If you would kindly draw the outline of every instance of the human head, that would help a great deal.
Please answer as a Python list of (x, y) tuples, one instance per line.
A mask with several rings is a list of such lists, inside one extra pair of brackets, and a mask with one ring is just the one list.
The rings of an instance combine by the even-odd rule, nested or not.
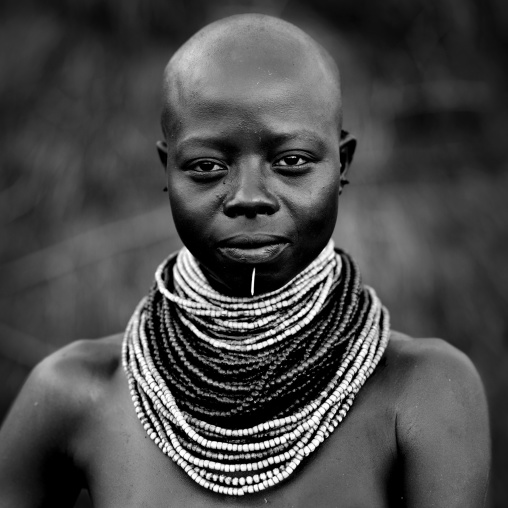
[(228, 294), (247, 295), (253, 266), (257, 270), (256, 292), (270, 291), (284, 285), (316, 257), (331, 237), (336, 219), (341, 183), (351, 161), (355, 145), (353, 138), (341, 139), (342, 111), (339, 71), (329, 54), (305, 33), (287, 22), (266, 15), (240, 15), (221, 20), (205, 27), (180, 48), (169, 62), (164, 73), (162, 123), (165, 141), (158, 143), (159, 154), (166, 170), (170, 202), (176, 227), (183, 242), (199, 261), (212, 284)]

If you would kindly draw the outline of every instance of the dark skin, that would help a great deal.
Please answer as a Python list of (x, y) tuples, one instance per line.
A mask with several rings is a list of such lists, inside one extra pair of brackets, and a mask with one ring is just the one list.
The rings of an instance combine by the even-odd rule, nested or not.
[[(419, 340), (394, 332), (379, 366), (361, 390), (349, 414), (332, 435), (290, 480), (272, 489), (240, 499), (217, 495), (196, 485), (151, 442), (136, 417), (120, 359), (121, 335), (98, 340), (75, 342), (43, 361), (32, 373), (5, 422), (0, 435), (0, 505), (8, 507), (71, 506), (80, 488), (88, 487), (95, 507), (213, 507), (217, 506), (332, 507), (481, 507), (485, 499), (490, 458), (486, 402), (481, 382), (469, 359), (440, 339)], [(163, 122), (166, 139), (157, 145), (165, 168), (174, 220), (184, 243), (195, 254), (213, 286), (228, 294), (248, 295), (252, 266), (257, 269), (256, 293), (281, 287), (308, 264), (329, 240), (335, 221), (341, 184), (354, 150), (354, 140), (341, 138), (341, 107), (336, 70), (319, 47), (295, 28), (268, 17), (246, 16), (214, 24), (183, 47), (167, 68)], [(209, 48), (219, 45), (218, 55)]]
[[(256, 266), (256, 292), (271, 291), (285, 284), (310, 263), (326, 245), (335, 226), (341, 181), (352, 159), (355, 139), (340, 137), (342, 117), (338, 71), (321, 49), (304, 38), (285, 33), (282, 24), (269, 36), (262, 30), (247, 32), (242, 39), (236, 34), (222, 34), (220, 28), (205, 32), (207, 43), (199, 38), (192, 40), (172, 59), (166, 71), (167, 81), (163, 120), (167, 141), (158, 144), (159, 153), (167, 174), (169, 197), (176, 227), (183, 242), (200, 262), (213, 285), (225, 293), (248, 297), (252, 268)], [(267, 244), (280, 245), (277, 256), (266, 260), (250, 252)], [(236, 252), (227, 252), (229, 243), (235, 243)]]

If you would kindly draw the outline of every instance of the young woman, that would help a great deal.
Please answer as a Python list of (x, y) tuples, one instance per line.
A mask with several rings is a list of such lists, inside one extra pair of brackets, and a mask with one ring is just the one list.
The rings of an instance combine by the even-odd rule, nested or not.
[(339, 200), (356, 142), (342, 130), (342, 102), (338, 69), (325, 51), (298, 28), (270, 16), (250, 15), (228, 18), (208, 26), (188, 41), (169, 62), (164, 76), (163, 139), (157, 146), (165, 171), (172, 214), (185, 248), (163, 262), (156, 272), (153, 287), (136, 310), (124, 334), (99, 340), (75, 342), (46, 359), (31, 374), (2, 429), (0, 451), (0, 506), (5, 507), (71, 506), (81, 488), (87, 488), (96, 508), (252, 506), (297, 507), (480, 507), (485, 499), (489, 465), (489, 440), (486, 404), (481, 382), (468, 358), (439, 339), (416, 340), (389, 329), (389, 315), (372, 289), (362, 286), (354, 261), (331, 244)]

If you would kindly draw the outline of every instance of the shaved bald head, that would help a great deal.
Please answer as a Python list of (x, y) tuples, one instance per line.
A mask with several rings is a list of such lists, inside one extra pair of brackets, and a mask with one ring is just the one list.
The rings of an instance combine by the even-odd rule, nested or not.
[[(162, 123), (165, 139), (157, 144), (167, 180), (168, 195), (176, 228), (183, 242), (199, 262), (211, 283), (227, 294), (244, 295), (252, 270), (252, 264), (256, 266), (256, 287), (261, 292), (268, 292), (283, 286), (314, 259), (329, 241), (335, 225), (342, 182), (353, 156), (355, 140), (341, 135), (341, 98), (339, 72), (332, 58), (322, 47), (298, 28), (279, 19), (263, 15), (242, 15), (223, 19), (205, 27), (180, 48), (167, 65), (164, 75), (164, 104)], [(259, 238), (259, 234), (271, 239), (268, 246), (243, 249), (223, 248), (231, 238)]]
[(181, 100), (195, 93), (206, 93), (206, 86), (222, 87), (225, 83), (229, 92), (233, 89), (255, 93), (258, 87), (273, 87), (276, 94), (278, 85), (291, 83), (295, 86), (312, 86), (320, 96), (323, 108), (335, 112), (339, 133), (342, 119), (341, 95), (339, 71), (334, 61), (327, 51), (303, 31), (291, 24), (280, 19), (260, 14), (246, 14), (228, 17), (206, 26), (187, 41), (174, 55), (166, 66), (163, 83), (163, 107), (162, 124), (165, 135), (169, 136), (176, 117), (174, 109)]

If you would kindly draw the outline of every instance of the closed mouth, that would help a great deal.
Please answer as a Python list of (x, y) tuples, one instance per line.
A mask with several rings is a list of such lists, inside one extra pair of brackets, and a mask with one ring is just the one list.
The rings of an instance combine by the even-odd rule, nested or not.
[(272, 261), (282, 253), (289, 243), (287, 239), (277, 236), (257, 234), (259, 235), (238, 235), (224, 239), (218, 243), (218, 251), (225, 257), (232, 261), (250, 264), (259, 264)]

